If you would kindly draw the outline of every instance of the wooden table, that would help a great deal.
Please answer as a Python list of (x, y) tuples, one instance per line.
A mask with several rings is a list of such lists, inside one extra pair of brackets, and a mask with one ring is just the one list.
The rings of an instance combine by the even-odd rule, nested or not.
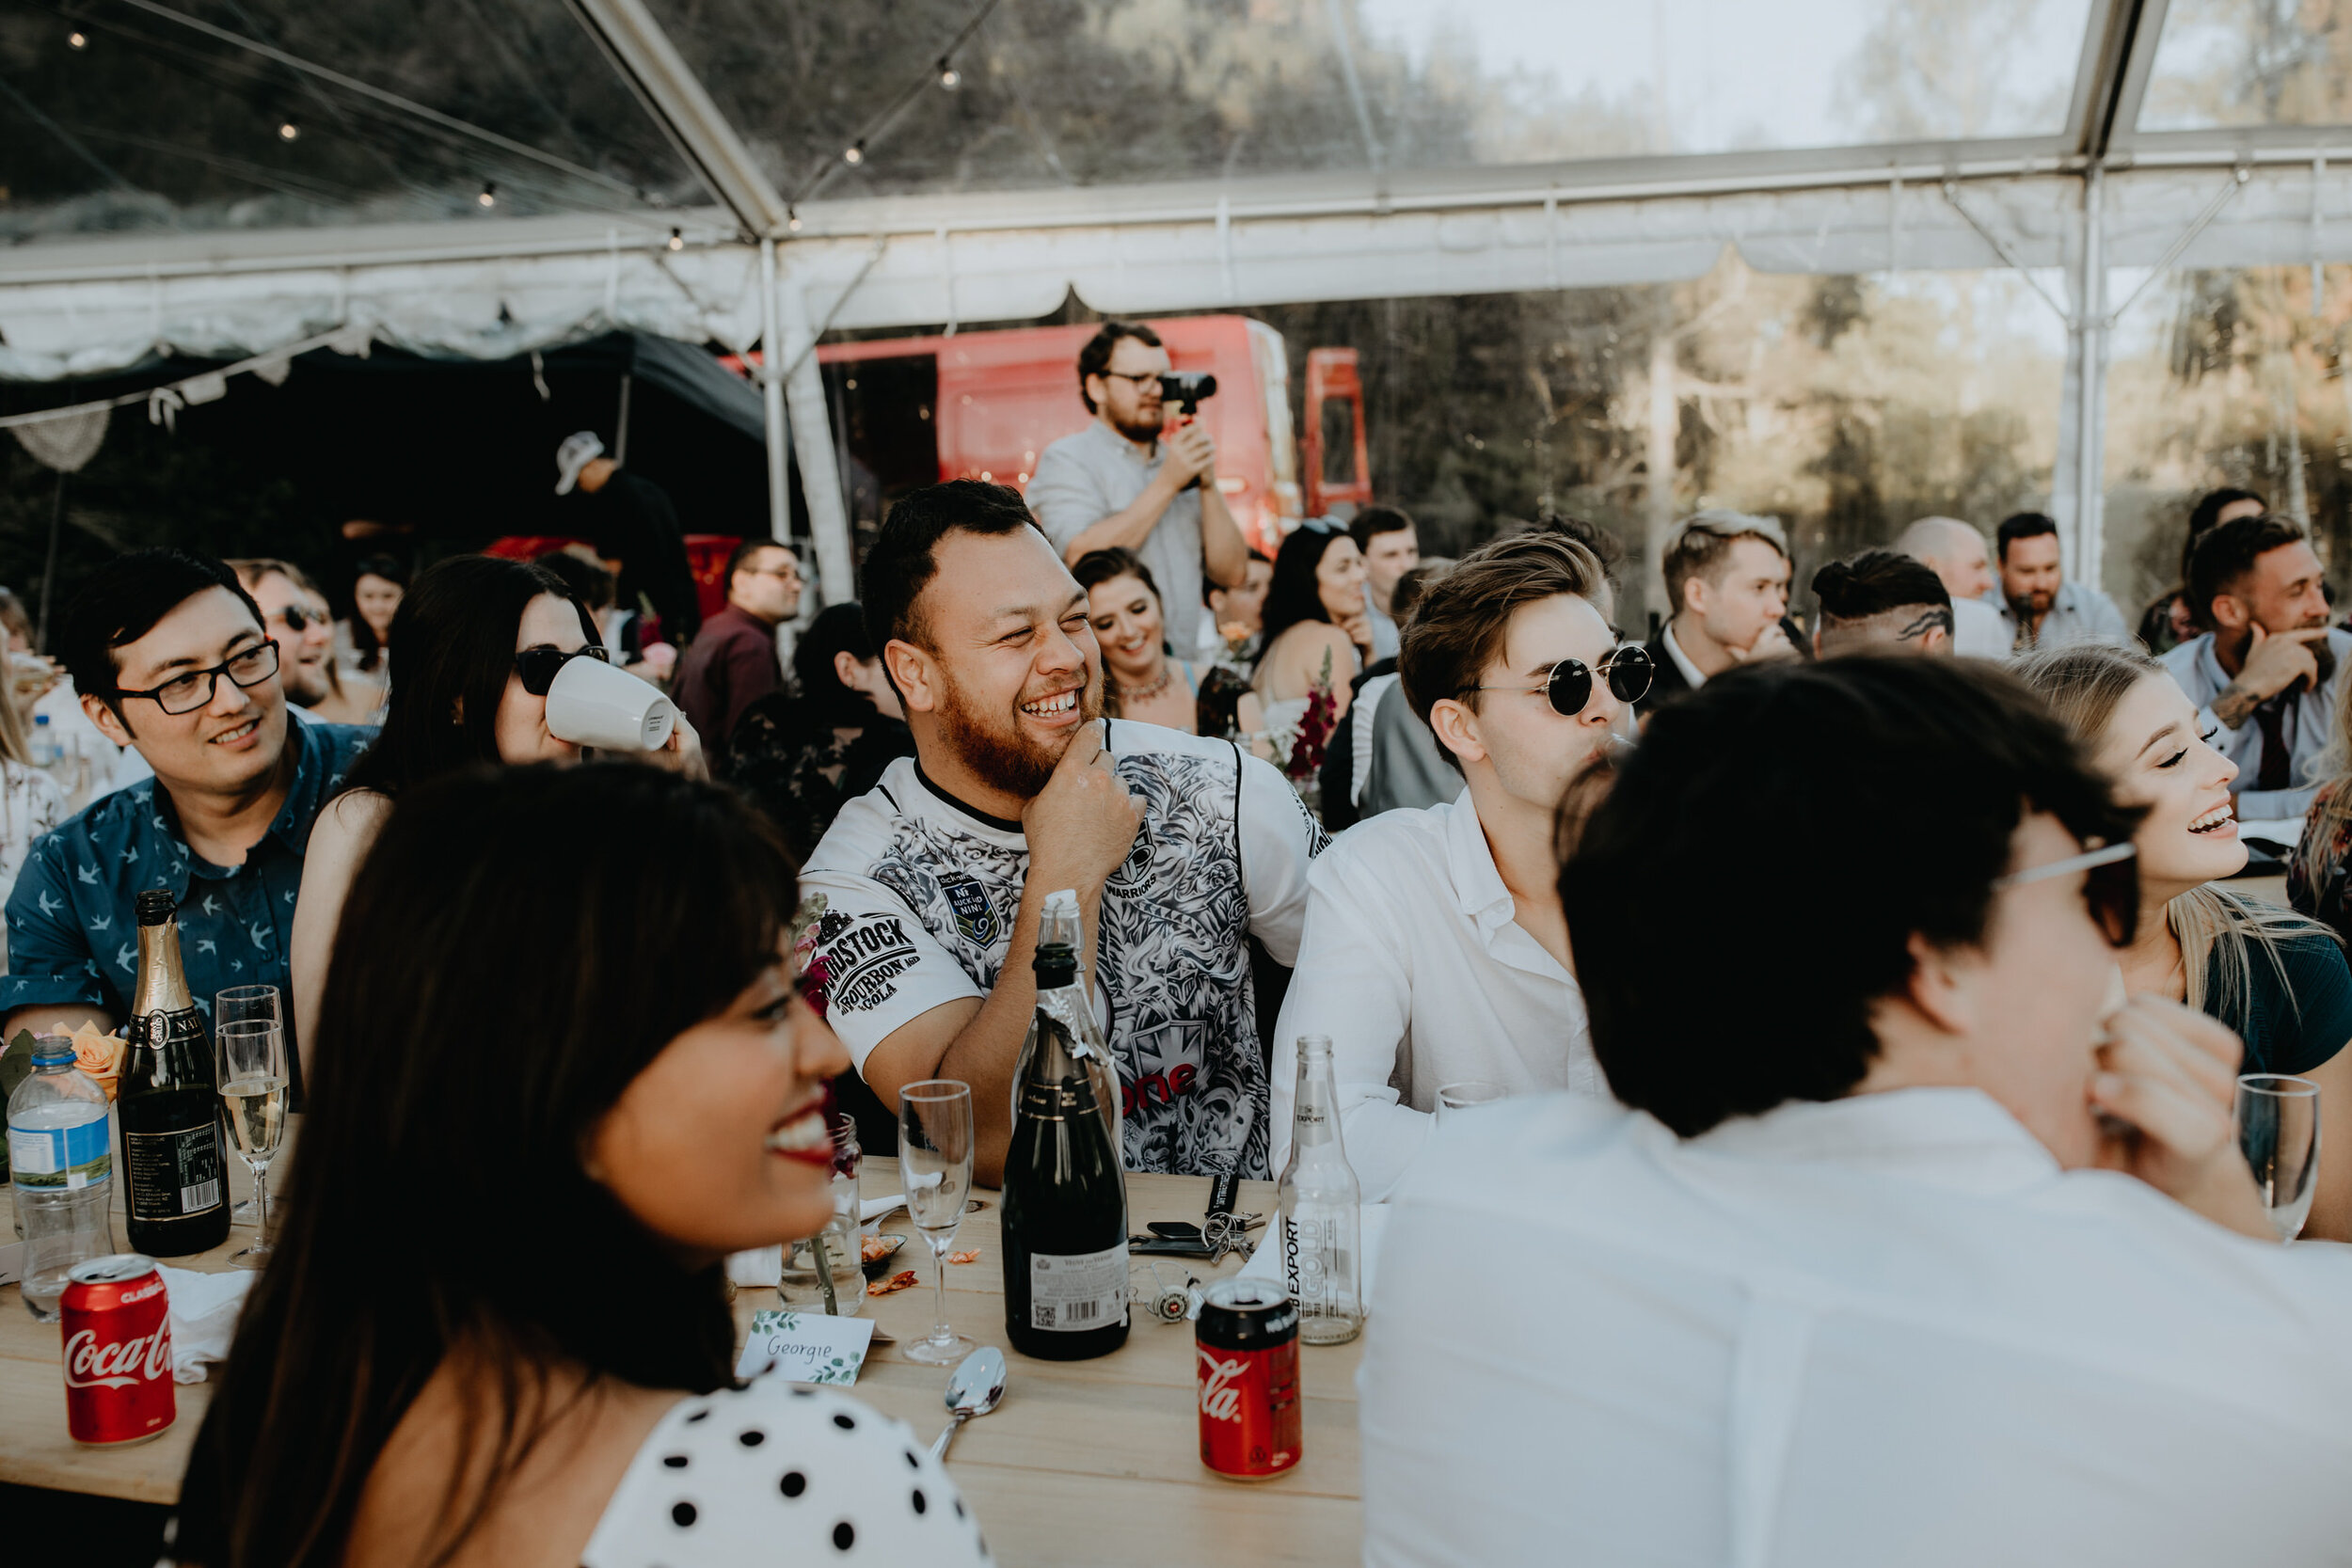
[[(1127, 1345), (1111, 1356), (1081, 1363), (1037, 1362), (1011, 1350), (1004, 1330), (996, 1194), (983, 1190), (984, 1211), (968, 1215), (956, 1246), (979, 1250), (978, 1261), (947, 1269), (949, 1316), (961, 1333), (1004, 1350), (1011, 1368), (1006, 1399), (995, 1413), (966, 1424), (950, 1455), (950, 1469), (981, 1521), (993, 1553), (1007, 1564), (1147, 1565), (1359, 1563), (1361, 1533), (1355, 1378), (1360, 1345), (1302, 1348), (1306, 1456), (1294, 1471), (1262, 1483), (1227, 1482), (1199, 1465), (1193, 1327), (1136, 1316)], [(210, 1396), (210, 1385), (181, 1386), (177, 1425), (161, 1439), (123, 1450), (78, 1449), (66, 1435), (59, 1330), (34, 1322), (11, 1286), (0, 1288), (0, 1481), (154, 1502), (175, 1501), (188, 1449)], [(926, 1443), (944, 1423), (946, 1370), (905, 1362), (891, 1344), (872, 1351), (853, 1392), (882, 1411), (911, 1422)], [(901, 1212), (879, 1226), (911, 1237), (897, 1261), (918, 1271), (919, 1286), (865, 1303), (870, 1315), (902, 1345), (928, 1332), (934, 1306), (930, 1258)], [(1200, 1219), (1210, 1185), (1205, 1178), (1130, 1176), (1131, 1218), (1137, 1231), (1152, 1219)], [(895, 1161), (868, 1159), (860, 1180), (868, 1197), (900, 1191)], [(220, 1249), (170, 1265), (219, 1271), (251, 1235), (239, 1226)], [(1238, 1256), (1211, 1272), (1196, 1259), (1158, 1259), (1164, 1275), (1209, 1278), (1239, 1272)], [(773, 1290), (743, 1289), (735, 1305), (739, 1335), (755, 1310), (778, 1304)], [(1271, 1182), (1243, 1182), (1239, 1208), (1271, 1215), (1276, 1204)], [(247, 1187), (240, 1165), (231, 1180), (241, 1196)]]

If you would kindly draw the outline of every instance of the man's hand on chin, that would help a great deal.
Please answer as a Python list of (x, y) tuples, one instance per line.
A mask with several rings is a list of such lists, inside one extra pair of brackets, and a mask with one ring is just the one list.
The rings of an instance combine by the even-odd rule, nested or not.
[(2108, 1040), (2098, 1049), (2101, 1070), (2091, 1082), (2090, 1101), (2109, 1136), (2097, 1164), (2134, 1176), (2214, 1222), (2267, 1242), (2276, 1239), (2237, 1142), (2234, 1122), (2235, 1082), (2243, 1049), (2237, 1036), (2217, 1021), (2167, 999), (2137, 996), (2107, 1020)]
[(1796, 657), (1797, 651), (1787, 636), (1781, 624), (1775, 622), (1767, 628), (1747, 650), (1725, 648), (1729, 656), (1736, 663), (1749, 664)]

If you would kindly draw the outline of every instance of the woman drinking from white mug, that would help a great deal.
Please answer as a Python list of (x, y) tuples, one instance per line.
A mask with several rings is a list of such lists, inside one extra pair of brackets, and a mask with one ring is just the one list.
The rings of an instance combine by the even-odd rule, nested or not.
[[(569, 661), (608, 657), (590, 616), (559, 578), (536, 564), (470, 554), (448, 559), (421, 575), (393, 616), (389, 644), (395, 673), (382, 731), (344, 782), (343, 792), (321, 811), (309, 839), (290, 948), (296, 1035), (307, 1076), (326, 962), (350, 881), (394, 802), (409, 788), (470, 765), (578, 761), (581, 747), (550, 732), (548, 691)], [(697, 777), (707, 776), (698, 736), (680, 715), (666, 746), (646, 755), (657, 764)]]

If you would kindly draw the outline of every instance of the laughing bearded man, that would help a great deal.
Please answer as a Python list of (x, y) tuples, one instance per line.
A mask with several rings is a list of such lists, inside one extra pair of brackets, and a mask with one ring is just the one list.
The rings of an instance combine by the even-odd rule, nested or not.
[(1277, 770), (1227, 742), (1100, 716), (1103, 667), (1084, 593), (1012, 489), (961, 480), (913, 492), (896, 503), (864, 568), (862, 601), (870, 636), (905, 709), (918, 755), (894, 763), (874, 789), (846, 806), (811, 857), (803, 885), (826, 902), (814, 928), (810, 990), (874, 1091), (894, 1110), (904, 1085), (945, 1076), (973, 1086), (977, 1182), (996, 1185), (1010, 1132), (1011, 1077), (1036, 999), (1030, 965), (1046, 895), (1075, 890), (1089, 974), (1124, 1085), (1123, 1157), (1132, 1171), (1268, 1176), (1268, 1085), (1257, 1031), (1248, 940), (1254, 936), (1281, 966), (1295, 958), (1310, 863), (1327, 838)]

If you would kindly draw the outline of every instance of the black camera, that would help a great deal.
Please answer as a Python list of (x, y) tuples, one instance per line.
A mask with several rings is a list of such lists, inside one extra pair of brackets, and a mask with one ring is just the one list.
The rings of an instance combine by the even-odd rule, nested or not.
[(1215, 374), (1205, 372), (1164, 372), (1159, 378), (1164, 402), (1178, 404), (1183, 414), (1188, 417), (1196, 414), (1200, 402), (1216, 394), (1217, 385)]

